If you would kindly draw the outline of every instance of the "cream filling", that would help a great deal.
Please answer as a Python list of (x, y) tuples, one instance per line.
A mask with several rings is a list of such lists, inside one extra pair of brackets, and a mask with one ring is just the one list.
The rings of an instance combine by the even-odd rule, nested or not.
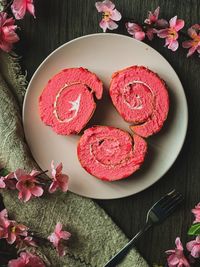
[(76, 100), (72, 101), (69, 101), (67, 102), (71, 104), (71, 109), (70, 107), (69, 111), (75, 111), (73, 115), (70, 117), (63, 120), (59, 118), (59, 116), (57, 112), (57, 103), (60, 96), (63, 91), (64, 90), (68, 87), (73, 85), (76, 84), (80, 84), (78, 83), (74, 83), (69, 85), (67, 84), (65, 84), (64, 87), (62, 87), (59, 91), (56, 96), (56, 98), (54, 102), (54, 108), (53, 113), (58, 121), (61, 123), (67, 123), (71, 121), (75, 118), (76, 118), (77, 115), (80, 107), (81, 95), (80, 93), (78, 97)]
[[(112, 164), (113, 163), (108, 164), (101, 162), (103, 161), (98, 160), (94, 152), (93, 145), (93, 144), (97, 142), (100, 143), (98, 142), (102, 142), (107, 138), (100, 138), (102, 139), (98, 139), (92, 144), (90, 144), (89, 148), (90, 154), (95, 160), (98, 163), (103, 166), (110, 167), (110, 168), (114, 168), (114, 167), (122, 164), (128, 161), (131, 157), (131, 153), (133, 153), (133, 146), (132, 149), (125, 157), (125, 158), (122, 159), (117, 162), (118, 163)], [(111, 138), (110, 140), (112, 141), (113, 139)], [(109, 151), (109, 149), (106, 150)], [(120, 142), (119, 145), (120, 147)]]
[[(124, 92), (122, 95), (123, 99), (123, 103), (125, 103), (130, 109), (135, 110), (141, 110), (143, 107), (142, 102), (142, 98), (138, 95), (136, 96), (137, 100), (136, 106), (135, 104), (134, 106), (129, 103), (126, 99), (124, 95)], [(125, 84), (124, 91), (125, 91), (127, 86), (139, 83), (140, 84), (142, 84), (146, 86), (151, 92), (152, 93), (153, 93), (150, 87), (150, 86), (145, 83), (141, 81), (136, 81), (138, 80), (131, 82), (126, 85)]]

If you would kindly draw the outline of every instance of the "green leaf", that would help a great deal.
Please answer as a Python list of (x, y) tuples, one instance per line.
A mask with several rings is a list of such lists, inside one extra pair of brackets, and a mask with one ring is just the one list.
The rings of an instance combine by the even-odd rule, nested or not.
[(200, 235), (200, 223), (195, 223), (197, 224), (193, 224), (188, 231), (188, 235), (197, 235), (195, 236)]
[(1, 169), (0, 170), (0, 177), (3, 176), (7, 176), (5, 175), (9, 174), (8, 170), (4, 168), (3, 168)]

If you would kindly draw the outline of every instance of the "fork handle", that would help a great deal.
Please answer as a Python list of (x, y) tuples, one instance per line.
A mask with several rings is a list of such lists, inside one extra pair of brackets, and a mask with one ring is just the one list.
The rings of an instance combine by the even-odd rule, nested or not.
[(146, 224), (130, 241), (116, 254), (115, 254), (111, 260), (104, 265), (104, 267), (116, 267), (116, 265), (120, 263), (121, 260), (125, 257), (128, 252), (133, 246), (139, 238), (141, 236), (153, 225), (151, 224)]

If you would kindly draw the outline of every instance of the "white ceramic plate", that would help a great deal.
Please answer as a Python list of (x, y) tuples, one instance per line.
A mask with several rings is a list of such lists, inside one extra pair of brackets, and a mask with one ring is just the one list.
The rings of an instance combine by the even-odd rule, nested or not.
[[(63, 162), (64, 166), (64, 170), (70, 177), (70, 181), (69, 190), (83, 196), (100, 199), (113, 199), (128, 196), (140, 192), (154, 183), (165, 174), (174, 162), (178, 155), (182, 147), (185, 137), (187, 128), (188, 118), (187, 104), (183, 88), (177, 75), (170, 65), (159, 53), (149, 46), (132, 38), (120, 35), (107, 33), (105, 34), (94, 34), (78, 38), (67, 43), (57, 49), (46, 58), (36, 71), (29, 84), (24, 103), (23, 114), (23, 120), (26, 139), (35, 160), (43, 170), (49, 169), (51, 160), (54, 159), (56, 163)], [(40, 119), (38, 111), (38, 98), (47, 82), (52, 76), (64, 68), (81, 66), (87, 68), (98, 75), (103, 82), (107, 90), (112, 73), (132, 65), (144, 65), (159, 74), (159, 76), (165, 80), (169, 88), (170, 100), (170, 111), (168, 119), (160, 133), (148, 139), (149, 151), (145, 162), (141, 169), (130, 177), (124, 180), (110, 183), (99, 180), (90, 175), (81, 167), (76, 154), (76, 148), (79, 136), (60, 136), (53, 132), (51, 128), (43, 124)], [(115, 126), (129, 131), (129, 124), (123, 121), (111, 104), (109, 96), (102, 101), (98, 101), (97, 109), (90, 125), (97, 124)]]

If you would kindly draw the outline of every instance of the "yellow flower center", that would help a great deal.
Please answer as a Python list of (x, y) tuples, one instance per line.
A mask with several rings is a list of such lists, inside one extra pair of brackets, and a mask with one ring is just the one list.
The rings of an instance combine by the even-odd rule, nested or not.
[(106, 22), (107, 21), (109, 20), (111, 15), (109, 11), (105, 11), (103, 14), (103, 18)]
[(193, 40), (192, 42), (192, 46), (197, 46), (200, 42), (200, 36), (198, 35), (194, 36), (192, 36)]
[(175, 39), (176, 39), (177, 35), (177, 33), (175, 29), (174, 28), (170, 28), (168, 31), (168, 34), (170, 38)]
[(16, 232), (16, 227), (14, 225), (11, 229), (11, 232), (14, 233)]

